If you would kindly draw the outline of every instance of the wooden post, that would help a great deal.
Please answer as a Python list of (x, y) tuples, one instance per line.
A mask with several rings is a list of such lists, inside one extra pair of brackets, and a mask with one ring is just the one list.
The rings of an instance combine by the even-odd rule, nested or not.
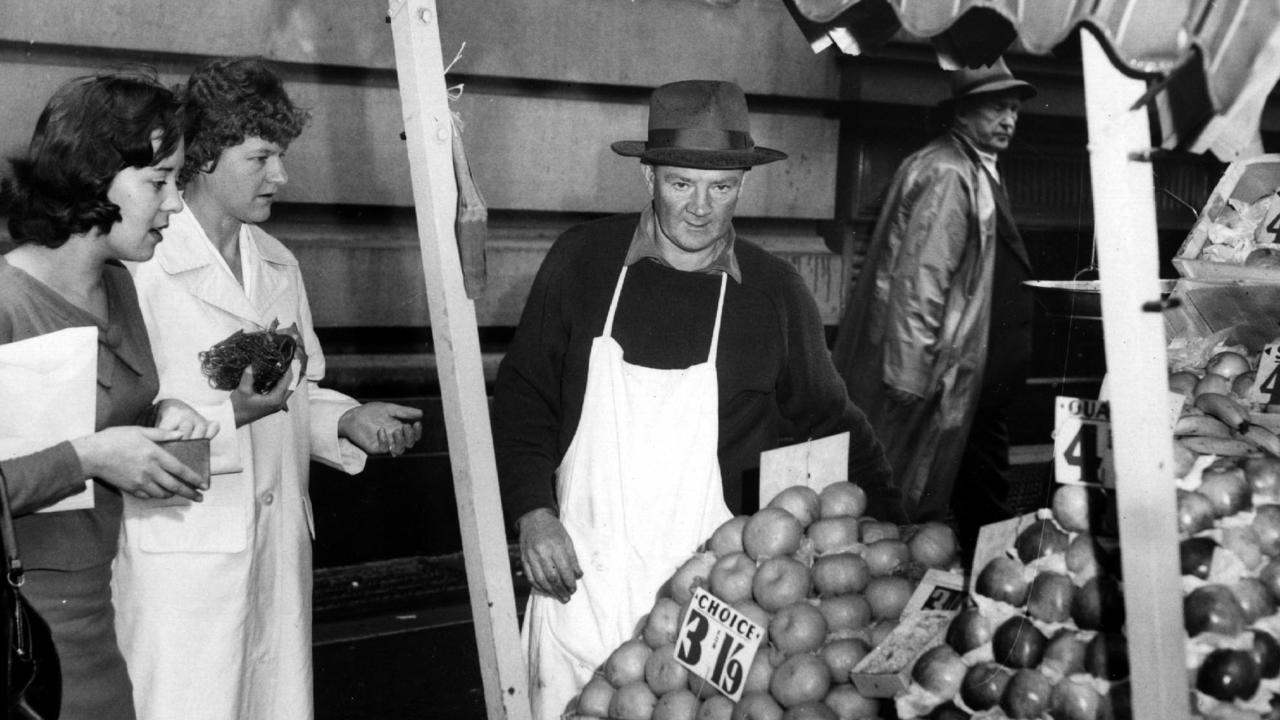
[(1169, 425), (1166, 344), (1162, 313), (1143, 310), (1143, 304), (1159, 300), (1157, 231), (1152, 172), (1149, 160), (1131, 155), (1146, 152), (1152, 146), (1145, 111), (1129, 109), (1146, 88), (1142, 82), (1123, 76), (1111, 63), (1093, 34), (1081, 31), (1092, 187), (1112, 425), (1132, 695), (1135, 717), (1168, 720), (1190, 717), (1185, 656), (1175, 490), (1172, 468), (1172, 431)]
[[(515, 608), (507, 541), (497, 484), (497, 476), (474, 304), (466, 295), (455, 238), (456, 188), (452, 158), (452, 126), (445, 85), (435, 0), (390, 0), (389, 9), (426, 289), (435, 348), (475, 631), (489, 720), (531, 718), (526, 667)], [(432, 708), (424, 708), (421, 717), (432, 717)]]

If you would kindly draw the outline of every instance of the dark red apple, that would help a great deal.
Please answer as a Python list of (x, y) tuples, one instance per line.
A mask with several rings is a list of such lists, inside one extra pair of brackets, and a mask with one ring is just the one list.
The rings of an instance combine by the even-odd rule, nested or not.
[(945, 639), (947, 644), (961, 654), (965, 654), (976, 648), (984, 645), (992, 639), (993, 629), (990, 620), (981, 614), (975, 606), (963, 610), (954, 618), (949, 626)]
[(966, 706), (979, 712), (995, 707), (1000, 701), (1013, 674), (1011, 670), (992, 662), (979, 662), (970, 667), (966, 673), (961, 688), (961, 698)]
[(948, 702), (938, 706), (927, 716), (928, 720), (968, 720), (971, 718), (970, 714), (963, 711), (953, 703)]
[(940, 644), (929, 649), (918, 658), (912, 668), (911, 674), (914, 681), (923, 688), (931, 692), (941, 700), (949, 700), (956, 696), (960, 689), (967, 670), (967, 666), (956, 651), (948, 645)]
[(1129, 676), (1129, 663), (1126, 637), (1119, 632), (1105, 631), (1096, 634), (1087, 644), (1085, 659), (1085, 669), (1095, 677), (1112, 681), (1121, 680)]
[(1263, 455), (1245, 459), (1242, 465), (1246, 478), (1249, 482), (1255, 503), (1280, 503), (1280, 458)]
[(1221, 701), (1229, 702), (1236, 699), (1249, 699), (1257, 692), (1260, 682), (1259, 669), (1250, 652), (1228, 649), (1219, 649), (1211, 652), (1204, 660), (1196, 675), (1196, 689)]
[(1065, 556), (1065, 561), (1068, 572), (1077, 578), (1086, 578), (1091, 577), (1097, 573), (1099, 569), (1098, 555), (1099, 551), (1092, 535), (1088, 533), (1079, 533), (1070, 541)]
[(1260, 568), (1258, 572), (1258, 579), (1262, 581), (1274, 599), (1280, 602), (1280, 557), (1269, 561)]
[(1015, 549), (1020, 560), (1024, 563), (1029, 563), (1036, 559), (1050, 555), (1065, 553), (1070, 538), (1066, 532), (1059, 528), (1055, 522), (1050, 519), (1042, 518), (1033, 522), (1020, 533), (1015, 541)]
[(1068, 628), (1064, 628), (1056, 633), (1047, 643), (1041, 662), (1041, 667), (1052, 667), (1065, 677), (1086, 671), (1084, 664), (1087, 645), (1078, 632)]
[(1241, 632), (1245, 625), (1244, 611), (1229, 587), (1217, 584), (1209, 584), (1196, 589), (1184, 597), (1184, 624), (1189, 636), (1194, 637), (1205, 632), (1212, 632), (1232, 636)]
[(1259, 669), (1260, 675), (1263, 679), (1269, 679), (1280, 676), (1280, 644), (1275, 637), (1266, 631), (1255, 629), (1253, 631), (1252, 654)]
[(1034, 668), (1040, 663), (1048, 640), (1029, 618), (1022, 616), (1016, 616), (1007, 620), (996, 629), (992, 639), (994, 661), (1009, 668)]
[(1073, 596), (1071, 615), (1077, 626), (1082, 629), (1094, 630), (1105, 629), (1118, 630), (1124, 625), (1125, 611), (1123, 595), (1119, 582), (1110, 576), (1100, 575), (1092, 578), (1076, 590)]
[(1178, 528), (1181, 536), (1186, 537), (1213, 527), (1214, 517), (1213, 505), (1208, 498), (1198, 492), (1179, 490), (1177, 494), (1177, 508)]
[(1029, 589), (1029, 583), (1024, 574), (1024, 566), (1018, 560), (1005, 556), (998, 556), (990, 561), (981, 571), (975, 583), (975, 589), (978, 594), (1018, 607), (1022, 606), (1026, 601)]
[(1010, 680), (1001, 699), (1000, 706), (1010, 718), (1041, 718), (1048, 708), (1052, 688), (1052, 684), (1046, 676), (1036, 670), (1023, 668), (1016, 671)]
[(1214, 516), (1218, 518), (1228, 517), (1252, 506), (1252, 490), (1243, 470), (1235, 465), (1218, 462), (1204, 470), (1201, 484), (1196, 491), (1208, 499), (1212, 507)]
[(1100, 720), (1100, 707), (1102, 699), (1095, 687), (1090, 683), (1074, 681), (1065, 677), (1055, 684), (1051, 692), (1048, 711), (1053, 720)]
[(1070, 618), (1070, 609), (1075, 587), (1068, 575), (1046, 571), (1038, 574), (1031, 582), (1027, 604), (1027, 612), (1033, 618), (1049, 623), (1062, 623)]
[(1099, 573), (1105, 573), (1120, 577), (1121, 571), (1119, 544), (1116, 538), (1101, 537), (1085, 533), (1081, 533), (1074, 536), (1068, 545), (1065, 557), (1067, 570), (1077, 582), (1082, 582)]
[(1129, 720), (1133, 719), (1131, 687), (1129, 683), (1112, 684), (1103, 698), (1099, 707), (1101, 720)]
[(1277, 605), (1266, 586), (1262, 581), (1255, 577), (1244, 576), (1232, 586), (1232, 590), (1243, 611), (1246, 624), (1251, 623), (1259, 618), (1274, 614), (1277, 609)]
[(1201, 579), (1207, 579), (1209, 575), (1212, 564), (1214, 550), (1218, 547), (1218, 543), (1210, 537), (1191, 537), (1180, 542), (1179, 549), (1181, 575), (1192, 575)]

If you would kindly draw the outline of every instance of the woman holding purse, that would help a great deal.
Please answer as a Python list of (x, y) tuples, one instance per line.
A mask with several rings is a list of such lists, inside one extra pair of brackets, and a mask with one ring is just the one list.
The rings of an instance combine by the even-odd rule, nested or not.
[[(0, 345), (71, 328), (97, 327), (96, 432), (28, 455), (3, 461), (21, 555), (26, 568), (25, 597), (50, 626), (63, 670), (62, 720), (130, 720), (135, 717), (129, 676), (116, 640), (110, 583), (121, 519), (122, 494), (140, 498), (182, 497), (198, 503), (208, 482), (157, 444), (171, 439), (212, 437), (219, 429), (179, 400), (155, 401), (159, 382), (131, 276), (119, 262), (150, 259), (171, 214), (183, 207), (175, 185), (183, 161), (182, 112), (175, 95), (146, 73), (98, 74), (69, 81), (56, 92), (42, 111), (26, 156), (12, 160), (13, 177), (3, 182), (0, 201), (15, 248), (0, 258)], [(92, 478), (93, 508), (42, 513), (35, 512), (82, 490)]]

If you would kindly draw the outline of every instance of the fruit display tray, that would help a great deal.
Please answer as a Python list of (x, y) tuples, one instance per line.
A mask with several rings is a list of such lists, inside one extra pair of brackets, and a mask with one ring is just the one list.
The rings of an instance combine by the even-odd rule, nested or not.
[(1251, 204), (1276, 191), (1280, 186), (1280, 154), (1267, 154), (1233, 162), (1226, 169), (1173, 260), (1174, 265), (1182, 277), (1219, 282), (1231, 282), (1280, 283), (1280, 268), (1256, 267), (1209, 261), (1198, 259), (1208, 239), (1208, 228), (1220, 218), (1231, 199)]

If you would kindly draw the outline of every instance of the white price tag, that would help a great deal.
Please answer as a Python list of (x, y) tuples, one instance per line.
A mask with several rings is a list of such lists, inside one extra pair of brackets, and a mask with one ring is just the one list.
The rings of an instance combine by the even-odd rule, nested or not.
[(1248, 400), (1255, 403), (1265, 405), (1276, 404), (1280, 394), (1280, 352), (1280, 342), (1267, 344), (1262, 351), (1260, 357), (1254, 383), (1250, 390)]
[(694, 674), (707, 681), (734, 702), (740, 701), (747, 672), (766, 631), (716, 596), (699, 587), (695, 592), (681, 624), (677, 638), (675, 656), (678, 662)]
[(1058, 396), (1056, 400), (1054, 442), (1055, 478), (1060, 483), (1100, 484), (1109, 488), (1115, 485), (1109, 404), (1104, 401)]
[(816, 440), (810, 440), (762, 452), (760, 457), (759, 506), (764, 508), (781, 490), (794, 485), (805, 485), (819, 492), (829, 484), (848, 480), (849, 443), (850, 433), (846, 432)]

